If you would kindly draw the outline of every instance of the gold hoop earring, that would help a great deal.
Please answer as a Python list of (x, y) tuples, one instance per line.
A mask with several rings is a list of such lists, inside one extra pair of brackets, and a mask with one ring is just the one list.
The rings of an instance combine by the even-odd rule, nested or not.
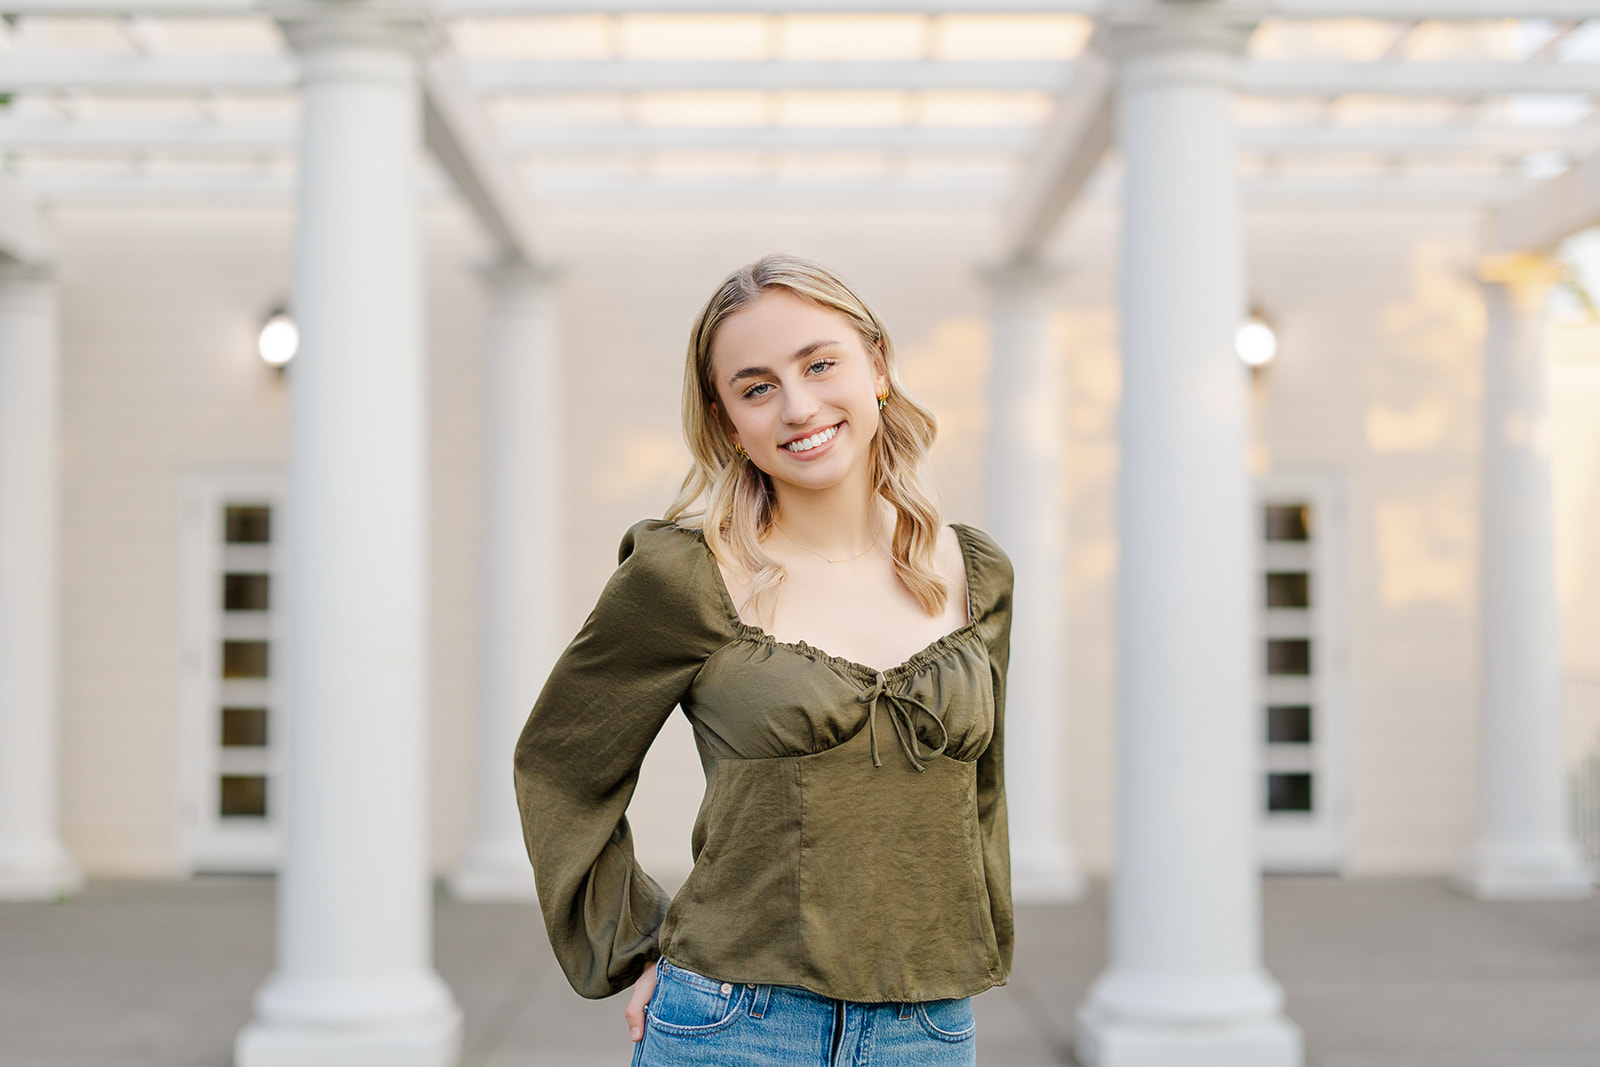
[(887, 390), (884, 393), (877, 396), (878, 406), (880, 411), (885, 408), (889, 394)]
[(735, 442), (735, 451), (740, 458), (747, 460), (749, 459), (749, 454), (741, 443)]

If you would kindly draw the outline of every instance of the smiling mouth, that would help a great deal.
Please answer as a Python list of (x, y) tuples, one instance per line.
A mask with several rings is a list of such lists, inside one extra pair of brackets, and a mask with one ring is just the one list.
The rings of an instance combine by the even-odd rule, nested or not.
[(792, 453), (804, 453), (829, 441), (836, 435), (840, 424), (835, 424), (807, 437), (779, 446)]

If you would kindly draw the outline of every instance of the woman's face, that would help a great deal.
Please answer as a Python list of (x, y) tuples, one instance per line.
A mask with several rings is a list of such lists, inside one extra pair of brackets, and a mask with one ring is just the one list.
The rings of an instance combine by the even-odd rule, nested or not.
[(798, 297), (787, 289), (773, 288), (722, 321), (711, 346), (711, 365), (721, 411), (725, 414), (733, 441), (744, 446), (753, 463), (777, 482), (809, 489), (826, 489), (869, 470), (870, 444), (878, 425), (877, 395), (886, 391), (889, 379), (849, 318)]

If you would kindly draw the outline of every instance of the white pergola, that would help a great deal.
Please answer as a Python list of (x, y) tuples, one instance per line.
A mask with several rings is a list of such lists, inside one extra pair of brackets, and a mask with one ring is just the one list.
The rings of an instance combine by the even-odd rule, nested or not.
[[(538, 209), (594, 200), (701, 203), (770, 197), (994, 210), (998, 263), (1030, 256), (1081, 192), (1114, 199), (1116, 166), (1106, 167), (1114, 80), (1092, 38), (1106, 0), (878, 0), (781, 3), (740, 0), (459, 0), (405, 6), (425, 26), (427, 137), (433, 192), (464, 195), (492, 234), (520, 258), (533, 259)], [(1459, 0), (1281, 0), (1238, 4), (1238, 17), (1258, 23), (1237, 73), (1238, 171), (1246, 201), (1356, 199), (1497, 205), (1600, 150), (1600, 21), (1582, 0), (1492, 4)], [(14, 0), (0, 5), (0, 165), (44, 203), (289, 199), (295, 185), (302, 62), (278, 24), (308, 6), (219, 0)]]
[[(1055, 588), (1066, 530), (1056, 486), (1060, 452), (1047, 384), (1060, 369), (1048, 319), (1058, 278), (1043, 254), (1066, 213), (1087, 200), (1117, 205), (1123, 221), (1121, 315), (1118, 855), (1108, 969), (1079, 1010), (1078, 1055), (1092, 1067), (1299, 1064), (1300, 1039), (1260, 958), (1249, 725), (1254, 647), (1245, 392), (1231, 348), (1246, 296), (1239, 214), (1252, 203), (1450, 205), (1482, 210), (1487, 335), (1484, 428), (1484, 761), (1479, 842), (1462, 879), (1483, 896), (1571, 895), (1589, 886), (1562, 824), (1548, 456), (1523, 428), (1543, 417), (1541, 329), (1552, 246), (1600, 219), (1600, 16), (1591, 0), (1171, 0), (596, 0), (457, 0), (438, 3), (0, 0), (0, 868), (0, 890), (50, 896), (78, 880), (55, 825), (54, 617), (55, 341), (43, 206), (97, 203), (280, 202), (297, 206), (296, 311), (302, 331), (291, 424), (289, 614), (294, 794), (280, 888), (280, 960), (237, 1047), (240, 1064), (448, 1064), (459, 1054), (459, 1011), (430, 964), (426, 846), (421, 285), (416, 196), (461, 197), (499, 248), (487, 359), (481, 807), (477, 840), (451, 885), (466, 896), (526, 896), (531, 882), (506, 784), (516, 729), (555, 648), (552, 468), (517, 458), (552, 455), (560, 416), (544, 386), (559, 363), (558, 309), (540, 242), (540, 216), (578, 204), (850, 203), (882, 211), (940, 206), (992, 214), (993, 372), (988, 524), (1033, 588)], [(1059, 605), (1018, 601), (1007, 717), (1008, 786), (1017, 898), (1072, 899), (1083, 881), (1059, 820)], [(342, 431), (362, 411), (360, 441)]]

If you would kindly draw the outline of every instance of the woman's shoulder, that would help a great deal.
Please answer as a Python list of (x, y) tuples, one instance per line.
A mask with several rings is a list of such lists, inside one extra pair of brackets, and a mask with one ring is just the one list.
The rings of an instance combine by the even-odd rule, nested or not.
[(999, 544), (986, 532), (976, 527), (960, 523), (952, 523), (968, 553), (969, 563), (969, 587), (971, 594), (972, 614), (989, 641), (1008, 629), (1013, 595), (1014, 576), (1011, 561)]
[(949, 523), (957, 531), (971, 558), (972, 570), (991, 584), (1009, 589), (1013, 583), (1014, 575), (1011, 560), (995, 539), (978, 527), (963, 523)]
[(623, 534), (618, 549), (618, 567), (614, 580), (630, 597), (646, 599), (654, 604), (715, 615), (718, 598), (709, 568), (714, 561), (698, 530), (666, 519), (648, 518), (633, 523)]
[(659, 518), (644, 518), (633, 523), (624, 533), (618, 549), (618, 561), (619, 565), (636, 556), (653, 566), (669, 565), (685, 562), (704, 552), (704, 543), (699, 531), (670, 520)]

